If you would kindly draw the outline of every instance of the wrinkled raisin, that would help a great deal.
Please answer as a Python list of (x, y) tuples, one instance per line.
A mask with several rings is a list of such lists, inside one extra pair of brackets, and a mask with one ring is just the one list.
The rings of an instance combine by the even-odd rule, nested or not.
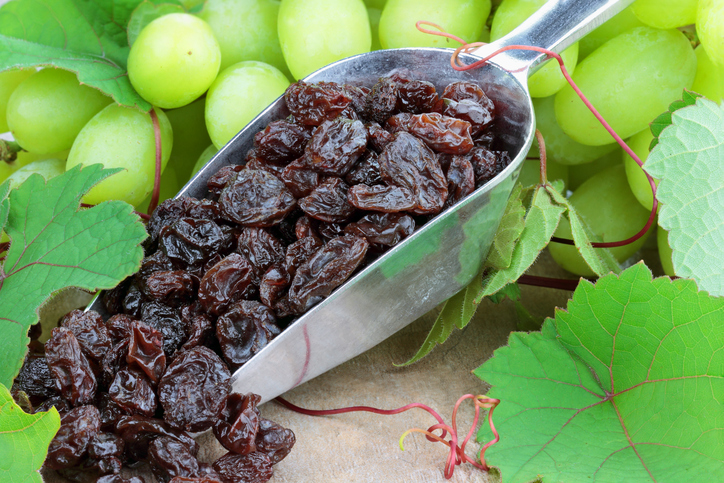
[(123, 439), (125, 447), (125, 456), (133, 461), (145, 461), (148, 456), (148, 451), (150, 442), (159, 437), (166, 436), (173, 438), (186, 446), (191, 454), (196, 455), (198, 452), (198, 443), (186, 433), (173, 427), (163, 420), (137, 415), (125, 416), (120, 419), (116, 427), (115, 433)]
[(300, 126), (285, 120), (278, 120), (270, 123), (265, 129), (254, 136), (254, 146), (260, 156), (270, 162), (275, 163), (286, 163), (301, 156), (304, 151), (304, 147), (310, 138), (310, 134), (307, 130)]
[(200, 283), (198, 295), (199, 301), (206, 311), (213, 315), (220, 315), (234, 302), (244, 297), (253, 277), (253, 268), (247, 258), (236, 253), (232, 254), (223, 259), (206, 272)]
[(224, 240), (224, 233), (214, 221), (189, 218), (182, 218), (162, 228), (160, 232), (160, 245), (165, 254), (174, 262), (182, 266), (191, 265), (201, 265), (222, 247)]
[(399, 114), (388, 119), (387, 124), (388, 129), (392, 132), (407, 131), (423, 141), (430, 147), (438, 152), (463, 155), (469, 152), (474, 146), (471, 134), (471, 126), (469, 122), (437, 113), (426, 113), (417, 115)]
[(369, 186), (365, 184), (360, 184), (350, 188), (348, 192), (348, 200), (350, 204), (359, 209), (364, 210), (385, 212), (389, 213), (410, 210), (416, 207), (416, 199), (413, 193), (407, 189), (397, 186), (379, 185)]
[(48, 365), (63, 397), (69, 400), (73, 406), (80, 406), (93, 401), (97, 387), (96, 379), (90, 365), (73, 333), (67, 328), (54, 328), (52, 332), (52, 338), (46, 342), (46, 357)]
[(172, 438), (166, 437), (159, 437), (149, 444), (148, 460), (152, 471), (157, 480), (162, 483), (166, 483), (176, 476), (193, 477), (199, 475), (199, 464), (195, 456), (189, 452), (188, 448), (183, 444)]
[(451, 206), (464, 198), (470, 194), (475, 190), (475, 174), (474, 169), (469, 159), (461, 156), (455, 156), (452, 160), (447, 172), (448, 186), (448, 197), (444, 206)]
[(183, 270), (177, 270), (173, 271), (158, 271), (151, 274), (146, 278), (143, 284), (143, 291), (146, 296), (152, 299), (158, 300), (170, 306), (176, 306), (189, 301), (195, 293), (195, 285), (193, 277)]
[(61, 417), (60, 428), (50, 444), (45, 462), (46, 467), (58, 470), (76, 465), (86, 452), (90, 442), (98, 433), (100, 429), (100, 413), (96, 407), (88, 405), (77, 407)]
[(351, 104), (353, 100), (341, 85), (330, 82), (321, 82), (317, 84), (308, 84), (302, 81), (298, 81), (287, 88), (284, 95), (287, 107), (297, 120), (306, 125), (318, 126), (326, 120), (334, 119)]
[(329, 178), (314, 189), (310, 195), (299, 200), (299, 206), (307, 215), (318, 220), (333, 223), (339, 223), (348, 221), (355, 211), (355, 207), (347, 201), (347, 192), (349, 188), (345, 182), (338, 178)]
[(237, 368), (246, 362), (255, 354), (268, 344), (270, 340), (280, 333), (274, 314), (269, 308), (259, 302), (245, 300), (236, 304), (227, 312), (217, 320), (216, 333), (226, 362), (233, 368)]
[(233, 453), (228, 453), (219, 458), (212, 466), (222, 478), (225, 483), (263, 483), (269, 480), (273, 475), (272, 462), (268, 456), (259, 452), (256, 452), (245, 455), (241, 455)]
[(300, 198), (309, 195), (315, 187), (319, 184), (322, 177), (319, 173), (311, 168), (306, 157), (302, 157), (293, 161), (286, 166), (279, 177), (283, 181), (285, 185), (296, 198)]
[(260, 418), (259, 427), (256, 438), (257, 451), (264, 453), (271, 459), (272, 464), (276, 464), (288, 455), (296, 441), (295, 434), (290, 429), (284, 428), (278, 424), (270, 420)]
[(158, 383), (166, 368), (166, 358), (163, 348), (163, 336), (161, 332), (139, 321), (133, 321), (131, 324), (132, 335), (130, 339), (126, 361), (129, 365), (143, 371), (149, 379), (154, 385)]
[(252, 393), (245, 395), (234, 393), (229, 395), (218, 419), (214, 422), (213, 433), (221, 444), (228, 450), (235, 453), (244, 455), (256, 451), (256, 441), (260, 418), (257, 406), (261, 399), (258, 395)]
[(366, 215), (356, 222), (348, 224), (345, 228), (345, 232), (349, 234), (365, 237), (372, 247), (379, 250), (385, 247), (392, 247), (414, 232), (415, 224), (414, 219), (408, 215), (399, 213), (382, 213), (380, 214), (372, 214)]
[(263, 227), (276, 224), (293, 209), (296, 203), (294, 197), (285, 186), (283, 182), (273, 175), (264, 171), (247, 169), (242, 171), (229, 181), (226, 187), (221, 193), (219, 201), (224, 216), (230, 220), (241, 225)]
[(310, 141), (305, 148), (305, 156), (309, 167), (322, 174), (337, 176), (343, 176), (348, 173), (359, 157), (364, 153), (367, 143), (367, 132), (362, 121), (339, 118), (332, 121), (326, 121), (315, 130)]
[(156, 410), (156, 396), (152, 385), (144, 373), (132, 368), (124, 368), (117, 373), (113, 382), (109, 388), (109, 394), (112, 400), (120, 407), (129, 414), (140, 414), (146, 416), (153, 416)]

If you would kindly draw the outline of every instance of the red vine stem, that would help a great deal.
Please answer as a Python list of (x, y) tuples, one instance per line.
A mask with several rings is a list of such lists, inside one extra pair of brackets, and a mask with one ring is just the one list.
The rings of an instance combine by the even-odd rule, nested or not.
[[(530, 50), (546, 54), (548, 59), (553, 58), (557, 60), (561, 71), (566, 80), (586, 106), (607, 131), (632, 159), (643, 169), (643, 163), (639, 158), (605, 120), (595, 107), (589, 101), (575, 83), (568, 72), (560, 55), (540, 47), (521, 45), (511, 45), (500, 48), (484, 58), (469, 64), (463, 64), (459, 57), (459, 53), (467, 53), (485, 44), (478, 42), (466, 44), (460, 39), (450, 34), (423, 29), (419, 25), (424, 24), (431, 25), (441, 30), (442, 28), (429, 22), (417, 22), (418, 29), (426, 33), (437, 35), (456, 40), (463, 44), (455, 50), (450, 61), (452, 68), (458, 71), (466, 71), (481, 67), (494, 57), (507, 50)], [(596, 248), (613, 248), (627, 245), (636, 241), (646, 234), (653, 224), (657, 213), (658, 203), (656, 196), (657, 187), (653, 178), (644, 170), (653, 193), (653, 204), (651, 213), (644, 227), (637, 233), (628, 239), (612, 242), (593, 242), (592, 246)], [(574, 246), (573, 240), (554, 237), (550, 241)]]
[[(438, 423), (425, 430), (417, 428), (410, 429), (403, 434), (400, 439), (400, 448), (404, 451), (403, 442), (407, 435), (413, 432), (423, 433), (430, 442), (441, 442), (449, 447), (450, 451), (446, 460), (444, 475), (449, 480), (452, 476), (456, 466), (465, 463), (469, 463), (478, 468), (485, 471), (489, 470), (484, 458), (485, 451), (490, 447), (498, 442), (500, 438), (492, 419), (494, 409), (498, 406), (500, 400), (480, 395), (466, 394), (457, 401), (452, 414), (452, 425), (447, 425), (439, 414), (428, 406), (418, 403), (413, 403), (396, 409), (386, 410), (365, 406), (357, 406), (339, 409), (323, 410), (313, 410), (299, 407), (278, 396), (275, 400), (286, 408), (299, 413), (312, 416), (323, 416), (362, 411), (385, 415), (392, 415), (401, 413), (414, 408), (423, 409), (437, 419)], [(465, 453), (465, 448), (473, 434), (478, 424), (481, 409), (488, 409), (488, 423), (494, 438), (482, 447), (480, 453), (480, 462), (476, 461)], [(458, 446), (457, 420), (457, 414), (460, 404), (467, 399), (472, 399), (475, 407), (475, 413), (473, 423), (462, 443)], [(441, 430), (441, 435), (434, 434), (435, 430)], [(450, 436), (450, 441), (444, 439), (449, 432)]]
[(538, 143), (539, 154), (540, 172), (540, 181), (541, 185), (547, 184), (547, 159), (545, 142), (542, 134), (537, 128), (535, 132), (536, 139)]
[(571, 291), (575, 291), (581, 279), (561, 279), (537, 276), (523, 274), (518, 278), (517, 283), (525, 285), (536, 286)]
[(151, 109), (150, 114), (152, 121), (154, 133), (155, 149), (155, 162), (154, 185), (151, 200), (149, 204), (148, 211), (149, 216), (154, 211), (158, 204), (160, 194), (160, 190), (162, 166), (162, 145), (160, 128), (157, 115), (154, 109)]

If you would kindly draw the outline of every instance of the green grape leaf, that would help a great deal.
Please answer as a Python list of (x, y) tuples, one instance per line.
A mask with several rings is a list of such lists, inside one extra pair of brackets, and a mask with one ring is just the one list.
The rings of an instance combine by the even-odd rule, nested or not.
[(534, 192), (531, 201), (531, 205), (525, 217), (525, 225), (518, 242), (514, 247), (510, 265), (503, 269), (489, 271), (484, 279), (482, 289), (475, 298), (475, 303), (479, 304), (483, 298), (494, 294), (509, 284), (516, 281), (535, 261), (542, 250), (547, 246), (566, 208), (554, 202), (545, 186), (538, 186)]
[(79, 210), (80, 198), (92, 187), (118, 170), (107, 170), (96, 164), (82, 168), (76, 167), (46, 182), (40, 175), (34, 174), (18, 187), (10, 191), (8, 220), (5, 229), (11, 242), (0, 276), (0, 383), (9, 387), (22, 365), (29, 341), (27, 333), (30, 326), (38, 321), (37, 309), (49, 296), (66, 287), (78, 287), (90, 291), (112, 288), (139, 268), (143, 253), (140, 243), (146, 238), (146, 230), (128, 204), (120, 201), (105, 202), (92, 208)]
[(431, 330), (419, 350), (411, 359), (404, 363), (396, 366), (404, 366), (412, 364), (418, 361), (427, 355), (433, 350), (435, 346), (443, 343), (447, 340), (455, 327), (462, 330), (471, 320), (479, 304), (474, 302), (474, 298), (481, 289), (482, 276), (476, 276), (471, 284), (446, 301)]
[(672, 260), (675, 272), (680, 277), (693, 278), (701, 289), (713, 295), (724, 296), (724, 201), (724, 170), (721, 165), (724, 158), (724, 106), (700, 97), (694, 105), (675, 111), (672, 115), (672, 125), (661, 132), (658, 145), (649, 155), (644, 168), (653, 177), (661, 180), (657, 190), (657, 198), (661, 203), (658, 224), (669, 232), (668, 241), (673, 251)]
[[(601, 277), (595, 284), (582, 280), (565, 310), (557, 309), (555, 319), (547, 319), (540, 333), (510, 335), (509, 343), (473, 373), (493, 386), (489, 396), (502, 399), (495, 413), (495, 425), (502, 439), (485, 453), (488, 462), (501, 470), (503, 480), (510, 483), (527, 482), (540, 478), (543, 482), (612, 481), (641, 482), (720, 481), (724, 473), (724, 413), (721, 406), (724, 395), (724, 300), (698, 291), (694, 280), (655, 278), (642, 262), (616, 274)], [(491, 439), (489, 429), (482, 429), (477, 437), (482, 441)]]
[(593, 271), (597, 276), (602, 276), (611, 272), (616, 273), (620, 273), (621, 267), (615, 257), (608, 248), (593, 248), (591, 242), (598, 242), (602, 240), (592, 232), (567, 198), (554, 189), (549, 189), (549, 192), (555, 201), (566, 208), (574, 243), (576, 248), (583, 258), (586, 263)]
[(485, 264), (489, 267), (496, 269), (503, 269), (509, 267), (511, 262), (514, 247), (522, 232), (524, 227), (525, 208), (522, 203), (521, 198), (522, 187), (518, 183), (513, 190), (510, 197), (499, 226), (497, 230)]
[(502, 302), (506, 297), (513, 302), (518, 320), (517, 326), (518, 330), (525, 331), (540, 330), (544, 318), (535, 316), (529, 312), (522, 302), (522, 294), (518, 283), (511, 283), (506, 286), (496, 293), (489, 297), (491, 301), (497, 304)]
[(9, 212), (9, 201), (8, 197), (10, 188), (10, 181), (6, 181), (0, 185), (0, 231), (4, 230), (5, 224), (6, 224)]
[(180, 3), (166, 3), (156, 4), (148, 0), (144, 0), (134, 9), (129, 20), (127, 30), (128, 45), (132, 46), (141, 31), (147, 24), (160, 17), (172, 13), (185, 13), (186, 11)]
[(692, 91), (684, 90), (681, 100), (678, 100), (671, 103), (668, 110), (660, 115), (651, 123), (650, 128), (654, 136), (649, 147), (649, 152), (659, 143), (659, 136), (664, 129), (672, 124), (672, 114), (679, 109), (695, 104), (697, 98), (703, 97), (702, 95)]
[(60, 417), (56, 409), (52, 408), (48, 411), (35, 414), (26, 414), (15, 404), (9, 391), (4, 385), (0, 384), (0, 481), (7, 483), (42, 483), (42, 479), (38, 471), (44, 462), (51, 441), (60, 427)]
[(151, 110), (151, 105), (139, 96), (130, 83), (126, 69), (129, 50), (126, 29), (130, 15), (140, 0), (15, 0), (0, 7), (0, 71), (20, 67), (51, 66), (75, 72), (81, 83), (99, 89), (120, 104), (146, 111)]

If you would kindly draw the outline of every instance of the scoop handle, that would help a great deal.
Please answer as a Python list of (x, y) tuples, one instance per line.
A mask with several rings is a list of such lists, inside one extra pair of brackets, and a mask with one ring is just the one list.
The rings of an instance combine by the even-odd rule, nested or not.
[[(550, 0), (525, 21), (507, 35), (472, 52), (473, 55), (483, 58), (504, 46), (513, 45), (525, 45), (539, 47), (559, 53), (630, 5), (635, 0)], [(495, 56), (491, 61), (523, 80), (540, 67), (547, 55), (532, 50), (508, 50)]]

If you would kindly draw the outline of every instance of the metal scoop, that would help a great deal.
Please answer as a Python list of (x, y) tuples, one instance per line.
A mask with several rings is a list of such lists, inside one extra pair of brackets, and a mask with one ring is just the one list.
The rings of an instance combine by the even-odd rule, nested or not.
[[(440, 93), (451, 82), (465, 80), (478, 81), (495, 105), (496, 117), (493, 130), (498, 139), (494, 149), (508, 151), (513, 162), (494, 179), (465, 199), (433, 219), (411, 236), (362, 270), (292, 324), (232, 376), (232, 390), (241, 393), (254, 392), (269, 400), (362, 353), (395, 333), (468, 285), (481, 268), (534, 135), (535, 119), (526, 79), (545, 58), (545, 54), (529, 51), (511, 50), (497, 56), (482, 68), (466, 72), (455, 71), (450, 66), (451, 49), (411, 48), (377, 51), (355, 56), (329, 65), (304, 78), (309, 83), (324, 81), (370, 86), (394, 69), (407, 68), (420, 79), (430, 81)], [(506, 37), (460, 58), (468, 64), (506, 45), (532, 45), (560, 52), (630, 4), (634, 0), (552, 0)], [(208, 178), (225, 165), (241, 163), (253, 143), (253, 137), (270, 122), (288, 116), (284, 100), (280, 97), (233, 138), (176, 196), (205, 197)], [(103, 312), (101, 304), (95, 301), (92, 308)]]

